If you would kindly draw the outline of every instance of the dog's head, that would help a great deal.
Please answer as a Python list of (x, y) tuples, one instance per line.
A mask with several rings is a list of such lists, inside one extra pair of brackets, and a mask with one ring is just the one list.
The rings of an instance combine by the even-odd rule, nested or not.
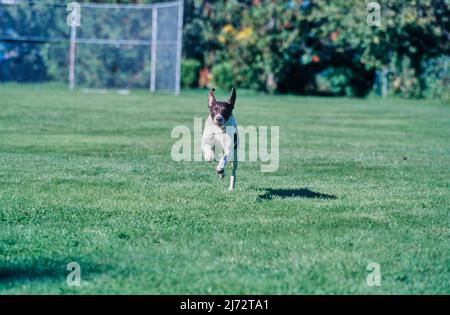
[(216, 101), (214, 93), (215, 89), (211, 90), (208, 96), (208, 105), (210, 112), (211, 117), (213, 121), (218, 127), (223, 128), (228, 120), (232, 115), (232, 111), (233, 111), (236, 99), (236, 92), (233, 86), (229, 99), (226, 102)]

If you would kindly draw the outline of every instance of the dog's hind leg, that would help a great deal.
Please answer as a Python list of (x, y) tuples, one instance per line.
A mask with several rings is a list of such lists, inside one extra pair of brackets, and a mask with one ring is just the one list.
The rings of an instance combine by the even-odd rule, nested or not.
[(237, 154), (237, 150), (235, 148), (234, 153), (234, 157), (232, 161), (232, 170), (230, 178), (230, 183), (229, 190), (232, 191), (235, 189), (236, 181), (236, 172), (238, 164)]

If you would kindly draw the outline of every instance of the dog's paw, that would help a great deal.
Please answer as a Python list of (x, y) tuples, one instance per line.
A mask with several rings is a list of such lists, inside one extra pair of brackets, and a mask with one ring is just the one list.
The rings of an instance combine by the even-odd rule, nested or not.
[(221, 179), (224, 178), (225, 173), (223, 168), (218, 168), (217, 167), (216, 172)]

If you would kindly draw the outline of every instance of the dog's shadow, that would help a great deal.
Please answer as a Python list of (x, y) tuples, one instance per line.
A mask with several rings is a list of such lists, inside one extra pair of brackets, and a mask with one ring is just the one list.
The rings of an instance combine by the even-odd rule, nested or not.
[(278, 189), (266, 188), (264, 189), (265, 193), (258, 196), (258, 199), (263, 200), (272, 200), (275, 195), (282, 198), (304, 198), (327, 199), (337, 199), (337, 196), (323, 193), (316, 192), (312, 191), (305, 187), (306, 188), (288, 189)]

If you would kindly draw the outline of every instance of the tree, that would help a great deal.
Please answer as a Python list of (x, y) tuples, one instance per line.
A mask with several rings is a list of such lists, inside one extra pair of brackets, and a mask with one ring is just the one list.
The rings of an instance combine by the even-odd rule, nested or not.
[(372, 88), (375, 72), (384, 69), (390, 70), (399, 86), (398, 91), (402, 95), (420, 97), (426, 87), (424, 77), (424, 61), (448, 53), (449, 31), (449, 6), (447, 0), (427, 0), (418, 2), (414, 0), (398, 1), (390, 0), (380, 1), (382, 12), (381, 27), (370, 26), (366, 23), (367, 11), (366, 3), (359, 0), (336, 1), (328, 0), (314, 0), (278, 1), (264, 0), (242, 1), (235, 0), (221, 1), (199, 1), (187, 0), (187, 6), (192, 5), (196, 10), (187, 10), (195, 15), (191, 23), (196, 25), (197, 33), (186, 16), (186, 29), (192, 34), (185, 39), (190, 41), (185, 52), (187, 56), (199, 58), (204, 65), (211, 67), (216, 63), (226, 62), (232, 65), (234, 80), (241, 86), (262, 90), (275, 89), (280, 92), (312, 93), (318, 91), (317, 76), (325, 76), (335, 93), (362, 96), (367, 94)]

